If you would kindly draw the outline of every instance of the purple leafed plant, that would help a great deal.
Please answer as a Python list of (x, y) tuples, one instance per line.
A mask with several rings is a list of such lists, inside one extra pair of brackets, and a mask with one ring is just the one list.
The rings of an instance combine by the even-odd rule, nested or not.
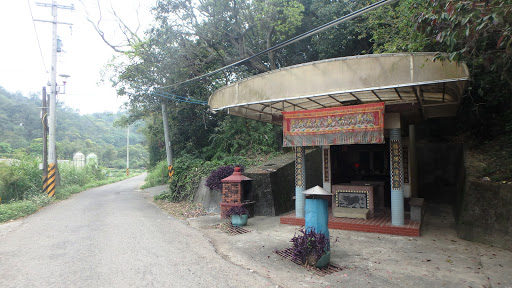
[(239, 215), (237, 216), (247, 215), (249, 214), (248, 210), (245, 207), (241, 206), (233, 206), (235, 207), (231, 207), (226, 213), (226, 216), (229, 217), (230, 217), (233, 215)]
[(300, 232), (303, 235), (296, 235), (290, 240), (293, 244), (292, 251), (292, 259), (295, 261), (299, 261), (303, 264), (315, 265), (319, 258), (329, 251), (329, 239), (323, 233), (319, 233), (315, 232), (314, 228), (310, 227), (307, 229), (301, 229)]
[[(219, 190), (222, 189), (222, 184), (221, 180), (233, 174), (234, 168), (234, 166), (228, 165), (226, 166), (222, 166), (212, 171), (206, 180), (205, 184), (208, 188), (212, 190), (217, 189)], [(240, 172), (243, 172), (244, 170), (243, 166), (239, 166), (240, 168)]]

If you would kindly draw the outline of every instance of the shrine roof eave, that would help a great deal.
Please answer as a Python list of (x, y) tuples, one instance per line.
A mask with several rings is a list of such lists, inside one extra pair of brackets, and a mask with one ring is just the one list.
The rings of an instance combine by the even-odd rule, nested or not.
[(210, 109), (214, 111), (223, 110), (229, 114), (270, 123), (281, 124), (283, 111), (291, 111), (308, 110), (380, 102), (384, 102), (388, 110), (420, 115), (422, 119), (440, 117), (455, 116), (459, 104), (469, 77), (469, 71), (464, 63), (436, 60), (437, 53), (375, 54), (338, 58), (306, 63), (264, 73), (218, 89), (211, 95), (209, 101)]

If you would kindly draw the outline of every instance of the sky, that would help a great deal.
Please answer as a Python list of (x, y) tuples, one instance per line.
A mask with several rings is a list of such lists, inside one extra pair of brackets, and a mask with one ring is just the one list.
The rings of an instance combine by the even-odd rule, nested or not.
[[(150, 9), (156, 1), (153, 0), (76, 0), (58, 0), (56, 4), (69, 6), (74, 5), (75, 10), (58, 9), (58, 21), (74, 24), (72, 25), (58, 24), (57, 33), (63, 43), (63, 52), (58, 53), (57, 67), (57, 75), (65, 74), (71, 76), (66, 80), (65, 94), (58, 94), (57, 101), (63, 102), (65, 106), (78, 110), (82, 114), (89, 114), (99, 112), (117, 112), (126, 98), (117, 97), (115, 89), (111, 87), (108, 79), (102, 80), (101, 72), (116, 53), (102, 41), (91, 23), (86, 20), (87, 12), (92, 20), (98, 20), (98, 1), (101, 5), (103, 20), (101, 24), (107, 38), (117, 44), (124, 38), (110, 12), (111, 6), (131, 29), (135, 29), (140, 21), (139, 35), (143, 35), (143, 31), (149, 28), (152, 18)], [(0, 0), (0, 86), (12, 93), (19, 92), (26, 96), (32, 93), (41, 94), (42, 87), (49, 83), (51, 67), (51, 55), (52, 23), (33, 21), (31, 19), (52, 20), (51, 8), (37, 6), (36, 3), (51, 3), (51, 0)], [(57, 84), (61, 85), (65, 79), (57, 76)], [(48, 94), (51, 87), (47, 87)]]

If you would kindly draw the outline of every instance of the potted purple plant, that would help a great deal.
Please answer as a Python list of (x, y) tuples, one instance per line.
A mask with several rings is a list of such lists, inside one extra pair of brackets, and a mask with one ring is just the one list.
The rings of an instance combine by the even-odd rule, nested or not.
[(329, 239), (322, 233), (317, 233), (314, 228), (310, 227), (306, 229), (301, 229), (300, 232), (303, 235), (296, 235), (290, 240), (293, 244), (292, 251), (292, 259), (301, 263), (307, 266), (314, 266), (318, 268), (324, 268), (329, 262), (331, 253)]
[(232, 225), (238, 227), (244, 226), (248, 223), (247, 222), (249, 214), (248, 210), (245, 207), (241, 206), (235, 206), (231, 208), (226, 212), (226, 216), (232, 219), (231, 220)]

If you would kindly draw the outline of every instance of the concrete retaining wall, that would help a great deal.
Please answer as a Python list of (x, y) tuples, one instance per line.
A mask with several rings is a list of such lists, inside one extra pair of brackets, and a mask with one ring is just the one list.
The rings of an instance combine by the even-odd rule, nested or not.
[(462, 200), (462, 205), (457, 225), (458, 236), (466, 240), (478, 242), (507, 249), (512, 251), (512, 185), (475, 182), (470, 182)]
[(222, 199), (222, 194), (221, 190), (210, 190), (205, 184), (206, 178), (202, 178), (199, 184), (199, 186), (194, 196), (194, 203), (201, 203), (203, 208), (209, 213), (216, 213), (220, 214), (220, 203)]
[[(293, 199), (295, 195), (295, 158), (294, 153), (287, 153), (274, 158), (259, 166), (250, 169), (242, 174), (252, 179), (252, 188), (253, 200), (256, 201), (254, 208), (255, 215), (262, 216), (276, 216), (291, 211), (295, 209), (295, 203)], [(322, 160), (321, 149), (315, 149), (306, 153), (306, 189), (318, 185), (322, 186)], [(211, 190), (204, 185), (206, 179), (202, 179), (194, 197), (194, 203), (201, 203), (204, 209), (210, 213), (220, 213), (219, 204), (223, 198), (220, 190)]]
[[(291, 211), (295, 209), (295, 203), (293, 199), (295, 195), (295, 158), (294, 153), (289, 153), (277, 157), (259, 166), (249, 170), (244, 175), (254, 179), (252, 189), (255, 202), (255, 215), (276, 216)], [(322, 160), (321, 149), (315, 149), (306, 153), (306, 189), (318, 185), (322, 186)]]
[(294, 204), (292, 200), (295, 191), (294, 164), (294, 156), (292, 152), (288, 154), (279, 156), (275, 159), (260, 166), (251, 169), (244, 174), (253, 179), (253, 197), (256, 202), (255, 207), (255, 215), (275, 216), (294, 209)]

